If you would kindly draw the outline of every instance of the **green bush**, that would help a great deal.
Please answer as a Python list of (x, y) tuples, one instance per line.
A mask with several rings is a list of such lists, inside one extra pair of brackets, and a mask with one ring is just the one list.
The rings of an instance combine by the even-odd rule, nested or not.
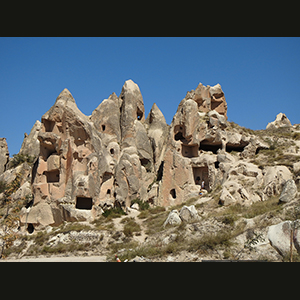
[(29, 162), (27, 163), (32, 164), (34, 160), (34, 157), (27, 154), (15, 154), (14, 153), (13, 158), (11, 162), (11, 167), (14, 168), (21, 164), (25, 162)]
[(135, 222), (132, 218), (125, 218), (127, 219), (123, 231), (126, 237), (132, 237), (134, 232), (140, 232), (141, 230), (141, 229), (140, 225)]
[(121, 215), (126, 215), (126, 214), (121, 207), (114, 207), (116, 208), (109, 209), (104, 211), (102, 214), (105, 218), (117, 218), (123, 216)]
[(148, 210), (150, 207), (148, 202), (141, 201), (141, 200), (137, 198), (138, 199), (135, 199), (131, 201), (131, 205), (135, 204), (133, 203), (138, 203), (140, 211), (141, 210)]

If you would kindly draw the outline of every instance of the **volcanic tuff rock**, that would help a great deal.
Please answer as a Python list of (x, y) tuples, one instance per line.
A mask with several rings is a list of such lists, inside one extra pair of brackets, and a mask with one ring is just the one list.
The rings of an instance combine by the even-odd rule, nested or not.
[[(180, 102), (171, 124), (167, 125), (165, 118), (155, 102), (146, 119), (142, 94), (137, 84), (128, 79), (124, 85), (119, 96), (114, 93), (100, 103), (90, 116), (86, 116), (79, 110), (71, 93), (66, 88), (61, 92), (52, 106), (33, 127), (29, 135), (25, 137), (19, 154), (32, 155), (35, 159), (30, 176), (26, 179), (30, 184), (33, 197), (32, 205), (21, 210), (21, 225), (31, 224), (34, 228), (50, 225), (55, 227), (65, 221), (91, 221), (101, 215), (103, 211), (118, 206), (124, 208), (130, 207), (132, 201), (136, 199), (154, 206), (168, 207), (180, 204), (190, 199), (199, 197), (200, 185), (204, 180), (204, 193), (218, 190), (220, 205), (230, 205), (234, 203), (248, 205), (274, 195), (279, 195), (285, 182), (293, 176), (286, 166), (267, 166), (263, 169), (257, 165), (256, 157), (259, 151), (270, 147), (270, 142), (251, 131), (227, 121), (227, 105), (221, 85), (205, 86), (200, 83), (196, 89), (187, 93), (184, 99)], [(4, 172), (8, 156), (6, 141), (2, 139), (3, 149), (1, 152), (0, 167)], [(1, 178), (11, 177), (8, 169)]]
[(285, 114), (281, 113), (279, 113), (276, 117), (275, 121), (271, 122), (267, 124), (266, 129), (271, 129), (283, 127), (288, 127), (292, 126), (290, 121)]
[(6, 167), (7, 162), (8, 164), (9, 157), (9, 153), (7, 143), (5, 138), (0, 138), (0, 174), (1, 174), (5, 171)]

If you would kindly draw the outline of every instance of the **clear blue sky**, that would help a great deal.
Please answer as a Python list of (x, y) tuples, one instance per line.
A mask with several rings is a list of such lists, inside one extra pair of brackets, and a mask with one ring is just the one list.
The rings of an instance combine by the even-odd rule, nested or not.
[(139, 85), (145, 104), (146, 116), (149, 112), (154, 101), (164, 114), (169, 125), (180, 101), (185, 97), (186, 92), (196, 88), (199, 82), (212, 86), (220, 82), (228, 104), (228, 119), (251, 129), (264, 129), (269, 121), (273, 121), (279, 112), (285, 113), (293, 124), (300, 123), (300, 94), (298, 90), (300, 83), (300, 38), (199, 38), (0, 38), (0, 97), (1, 101), (0, 118), (0, 137), (6, 137), (11, 155), (19, 152), (25, 132), (29, 133), (33, 125), (54, 103), (56, 98), (65, 87), (72, 93), (80, 110), (89, 116), (96, 107), (114, 91), (118, 96), (125, 81), (131, 79)]

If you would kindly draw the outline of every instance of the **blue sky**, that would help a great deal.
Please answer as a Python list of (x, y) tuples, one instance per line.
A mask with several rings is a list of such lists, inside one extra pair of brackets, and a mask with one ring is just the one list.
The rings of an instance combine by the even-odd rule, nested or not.
[(185, 97), (186, 92), (196, 88), (199, 82), (212, 86), (220, 82), (228, 104), (228, 119), (248, 128), (255, 129), (264, 129), (269, 121), (273, 121), (279, 112), (285, 113), (293, 124), (300, 123), (300, 95), (298, 91), (300, 80), (300, 38), (270, 38), (266, 37), (252, 38), (204, 38), (200, 37), (190, 38), (129, 38), (0, 38), (0, 137), (6, 137), (11, 155), (19, 152), (25, 132), (29, 133), (33, 125), (54, 103), (56, 98), (64, 88), (68, 88), (74, 97), (79, 108), (85, 115), (90, 115), (97, 106), (113, 92), (119, 95), (125, 81), (131, 79), (138, 84), (142, 93), (147, 116), (153, 103), (157, 104), (165, 116), (169, 125), (180, 101)]

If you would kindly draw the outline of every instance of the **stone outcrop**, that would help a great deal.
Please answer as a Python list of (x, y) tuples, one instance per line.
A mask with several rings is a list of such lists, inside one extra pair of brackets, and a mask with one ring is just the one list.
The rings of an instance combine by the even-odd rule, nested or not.
[(280, 202), (285, 202), (283, 203), (289, 202), (293, 200), (297, 194), (297, 187), (294, 180), (292, 179), (290, 179), (286, 181), (284, 185), (280, 196), (279, 199)]
[(180, 218), (178, 210), (172, 210), (169, 214), (163, 225), (163, 227), (165, 227), (169, 225), (172, 226), (176, 226), (181, 224), (182, 222), (181, 218)]
[(25, 136), (19, 152), (19, 154), (28, 155), (34, 158), (35, 159), (39, 156), (40, 150), (38, 136), (42, 126), (41, 122), (37, 120), (31, 130), (29, 135), (28, 136), (25, 132)]
[(290, 121), (284, 113), (279, 113), (274, 121), (267, 124), (266, 129), (275, 129), (283, 127), (290, 127), (292, 126)]
[[(31, 175), (27, 180), (30, 184), (33, 197), (32, 206), (22, 210), (21, 221), (22, 225), (39, 226), (56, 226), (65, 221), (90, 221), (96, 218), (106, 210), (117, 206), (125, 209), (131, 206), (133, 200), (138, 199), (151, 205), (168, 207), (180, 204), (192, 198), (198, 198), (200, 191), (204, 194), (217, 189), (219, 193), (219, 204), (226, 205), (237, 203), (248, 206), (257, 201), (263, 201), (269, 197), (280, 194), (287, 181), (294, 177), (286, 166), (268, 166), (261, 168), (252, 161), (260, 150), (269, 148), (269, 144), (258, 135), (237, 125), (227, 121), (227, 104), (221, 85), (205, 86), (200, 83), (196, 89), (187, 93), (180, 103), (171, 124), (168, 124), (155, 102), (146, 118), (142, 94), (137, 84), (129, 80), (124, 83), (119, 97), (114, 93), (100, 103), (90, 116), (86, 116), (79, 110), (71, 93), (66, 88), (61, 92), (54, 104), (33, 127), (29, 135), (25, 137), (20, 153), (35, 157)], [(182, 219), (193, 219), (193, 211), (186, 208), (182, 213)], [(4, 151), (6, 159), (2, 164), (4, 172), (9, 152)], [(24, 191), (28, 194), (28, 185)], [(204, 189), (200, 189), (203, 181)]]
[(5, 171), (7, 163), (8, 163), (9, 159), (9, 153), (7, 143), (5, 138), (0, 138), (0, 174), (1, 174)]

